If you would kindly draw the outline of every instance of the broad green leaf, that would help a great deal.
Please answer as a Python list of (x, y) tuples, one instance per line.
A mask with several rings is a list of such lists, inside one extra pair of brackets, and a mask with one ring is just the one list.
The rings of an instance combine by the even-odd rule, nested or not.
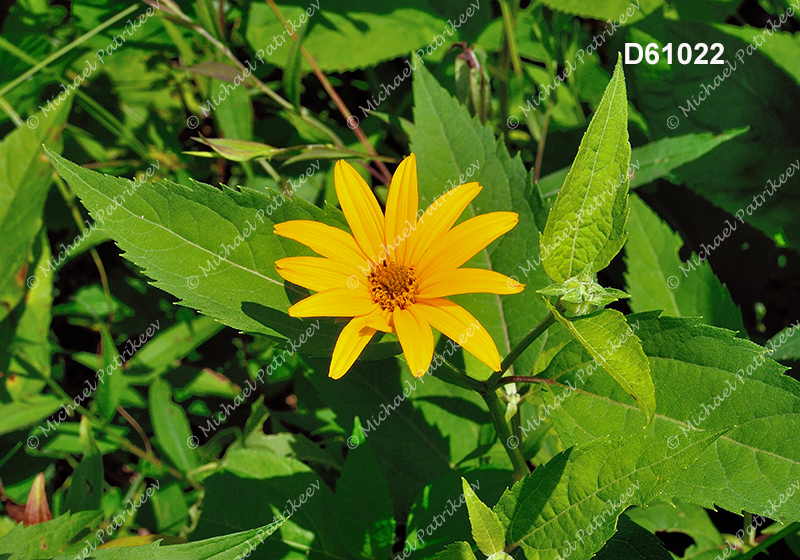
[(488, 556), (502, 551), (505, 547), (505, 538), (504, 529), (499, 520), (497, 514), (484, 504), (470, 486), (466, 479), (462, 478), (462, 486), (468, 509), (473, 538), (481, 551)]
[(82, 446), (84, 450), (84, 456), (73, 472), (72, 479), (65, 503), (65, 508), (75, 513), (79, 511), (88, 511), (101, 509), (101, 505), (103, 493), (103, 469), (102, 456), (92, 434), (90, 421), (86, 417), (82, 417), (80, 423), (80, 437)]
[(157, 440), (157, 444), (177, 468), (184, 473), (191, 471), (199, 466), (199, 457), (195, 447), (191, 447), (188, 442), (193, 437), (186, 414), (183, 408), (173, 402), (170, 393), (170, 385), (162, 379), (156, 379), (150, 387), (149, 401), (150, 417)]
[[(453, 30), (447, 19), (453, 19), (457, 24), (460, 14), (471, 14), (464, 27), (480, 27), (491, 19), (492, 13), (488, 5), (479, 1), (455, 4), (435, 3), (437, 10), (427, 2), (402, 2), (398, 0), (388, 0), (379, 4), (365, 3), (358, 0), (342, 0), (334, 4), (315, 1), (310, 3), (306, 0), (283, 0), (277, 4), (282, 13), (290, 20), (295, 31), (302, 27), (307, 27), (304, 45), (322, 70), (336, 72), (371, 67), (381, 62), (401, 57), (408, 58), (411, 53), (423, 48), (421, 65), (430, 61), (438, 62), (445, 56), (448, 44), (459, 41), (459, 29)], [(285, 68), (290, 55), (292, 38), (269, 7), (262, 3), (253, 3), (249, 9), (246, 37), (255, 54), (272, 64)], [(444, 45), (439, 38), (439, 47), (425, 53), (429, 45), (436, 47), (435, 36), (444, 34)], [(304, 60), (303, 69), (310, 70), (308, 63)], [(309, 18), (303, 24), (301, 16)], [(254, 57), (253, 64), (260, 60)]]
[[(724, 149), (682, 166), (674, 172), (678, 180), (697, 193), (734, 216), (738, 213), (744, 221), (771, 237), (782, 232), (789, 247), (800, 249), (800, 223), (796, 218), (800, 209), (795, 193), (800, 183), (800, 162), (795, 148), (800, 142), (800, 114), (785, 100), (798, 89), (796, 78), (775, 65), (766, 51), (734, 35), (739, 26), (667, 20), (658, 12), (637, 25), (650, 41), (661, 45), (691, 42), (700, 36), (706, 44), (722, 43), (726, 62), (710, 73), (700, 66), (675, 64), (658, 68), (646, 64), (629, 67), (636, 80), (636, 97), (631, 99), (637, 109), (647, 116), (652, 137), (656, 139), (677, 134), (717, 132), (746, 125), (751, 127), (748, 133), (726, 143)], [(627, 28), (625, 41), (639, 41), (643, 35), (637, 36), (633, 28)], [(775, 39), (767, 34), (761, 44), (768, 44)], [(720, 224), (720, 234), (726, 225)]]
[[(686, 134), (679, 136), (664, 138), (632, 149), (629, 168), (631, 172), (630, 189), (646, 185), (660, 178), (665, 178), (673, 182), (680, 182), (672, 171), (686, 163), (696, 160), (726, 142), (749, 131), (749, 126), (726, 131), (719, 134), (709, 132)], [(570, 169), (563, 168), (540, 179), (537, 184), (545, 198), (555, 195), (559, 192)]]
[(707, 511), (699, 506), (677, 502), (674, 505), (656, 501), (645, 508), (632, 508), (626, 511), (626, 516), (640, 526), (651, 532), (685, 533), (695, 542), (684, 551), (683, 560), (698, 559), (710, 559), (719, 554), (720, 548), (724, 546), (724, 539), (712, 522)]
[[(463, 183), (477, 181), (484, 188), (463, 213), (463, 219), (495, 211), (513, 211), (519, 215), (519, 222), (513, 229), (470, 260), (463, 266), (489, 269), (508, 275), (519, 274), (519, 264), (538, 254), (538, 232), (535, 215), (528, 200), (528, 194), (531, 187), (529, 176), (519, 156), (510, 157), (503, 141), (496, 140), (490, 126), (483, 125), (469, 114), (466, 108), (441, 87), (426, 69), (420, 67), (413, 77), (415, 126), (411, 136), (411, 147), (417, 159), (420, 200), (419, 208), (424, 209), (447, 191)], [(462, 305), (480, 321), (495, 341), (501, 356), (506, 355), (547, 313), (535, 289), (548, 283), (544, 270), (536, 269), (528, 277), (519, 279), (529, 287), (520, 294), (501, 296), (489, 294), (474, 294), (455, 296), (450, 298)], [(515, 368), (524, 372), (531, 371), (541, 343), (537, 341), (516, 361)], [(489, 368), (465, 352), (466, 371), (477, 378), (486, 379), (491, 375)]]
[(556, 309), (551, 307), (551, 311), (559, 322), (565, 326), (594, 359), (596, 364), (600, 366), (629, 394), (634, 398), (645, 417), (645, 424), (649, 424), (656, 409), (655, 389), (650, 373), (650, 366), (639, 339), (624, 316), (618, 310), (604, 309), (588, 316), (571, 319), (564, 318)]
[(631, 153), (627, 129), (627, 98), (621, 56), (611, 80), (582, 140), (576, 157), (552, 208), (540, 242), (543, 255), (543, 265), (549, 276), (556, 282), (562, 282), (577, 275), (588, 268), (594, 273), (605, 268), (622, 247), (627, 236), (625, 226), (628, 214), (628, 170)]
[[(695, 270), (693, 264), (694, 254), (690, 259), (691, 267), (679, 259), (678, 252), (683, 244), (680, 235), (674, 232), (636, 194), (630, 198), (631, 213), (629, 219), (630, 236), (625, 246), (625, 260), (627, 268), (625, 275), (627, 290), (632, 296), (629, 304), (633, 311), (664, 310), (666, 315), (677, 316), (702, 316), (708, 324), (745, 333), (741, 312), (731, 298), (727, 288), (718, 281), (708, 262), (704, 261)], [(727, 230), (733, 230), (740, 224), (735, 219)]]
[(618, 518), (617, 531), (614, 535), (594, 557), (597, 560), (672, 560), (672, 556), (664, 547), (660, 539), (651, 532), (631, 520), (627, 513)]
[(71, 108), (71, 100), (67, 100), (46, 116), (42, 113), (29, 119), (26, 124), (19, 127), (6, 136), (0, 144), (0, 239), (4, 240), (0, 249), (0, 320), (4, 319), (20, 301), (26, 289), (34, 287), (40, 280), (52, 274), (52, 262), (46, 261), (41, 269), (29, 270), (29, 266), (38, 264), (29, 262), (29, 253), (42, 223), (44, 205), (51, 182), (52, 171), (42, 156), (42, 144), (46, 143), (58, 152), (62, 149), (60, 134)]
[(528, 560), (552, 560), (560, 556), (581, 560), (591, 558), (614, 533), (617, 518), (628, 505), (646, 505), (660, 493), (670, 480), (674, 479), (698, 458), (718, 436), (720, 432), (694, 432), (688, 436), (685, 445), (676, 450), (670, 449), (665, 438), (641, 431), (631, 436), (598, 439), (561, 453), (507, 490), (494, 509), (506, 529), (506, 541), (513, 547), (522, 546)]
[(552, 9), (571, 14), (577, 15), (587, 19), (595, 19), (603, 21), (612, 20), (620, 24), (620, 17), (626, 18), (625, 24), (629, 24), (641, 19), (664, 4), (664, 0), (643, 0), (632, 2), (628, 0), (613, 0), (600, 3), (589, 0), (545, 0), (544, 4)]
[(275, 455), (265, 449), (235, 449), (226, 453), (222, 468), (204, 481), (205, 494), (202, 514), (193, 537), (204, 538), (227, 534), (232, 530), (267, 525), (269, 529), (267, 537), (258, 549), (261, 558), (282, 558), (293, 549), (311, 560), (330, 560), (334, 558), (351, 558), (336, 530), (336, 524), (331, 517), (334, 499), (331, 490), (315, 472), (299, 461)]
[[(31, 436), (39, 438), (39, 445), (32, 454), (40, 454), (47, 457), (66, 458), (71, 455), (79, 455), (84, 452), (84, 447), (81, 443), (78, 422), (61, 422), (56, 430), (47, 437), (42, 437), (41, 429), (35, 428), (31, 431)], [(93, 434), (101, 455), (109, 454), (119, 448), (118, 438), (127, 438), (129, 428), (121, 426), (112, 426), (104, 426), (102, 431), (98, 430)]]
[[(364, 441), (355, 448), (349, 451), (340, 477), (336, 484), (334, 499), (336, 527), (343, 542), (354, 558), (370, 559), (387, 557), (390, 553), (395, 539), (395, 525), (393, 507), (386, 481), (381, 472), (370, 448), (368, 441)], [(364, 500), (364, 489), (369, 489), (369, 500)]]
[[(62, 399), (51, 395), (35, 395), (12, 402), (0, 405), (0, 435), (37, 424), (48, 417), (61, 407)], [(36, 429), (32, 437), (40, 435), (41, 430)], [(31, 446), (36, 447), (41, 439)]]
[(797, 328), (800, 324), (796, 320), (795, 323), (784, 329), (770, 339), (765, 346), (770, 352), (770, 357), (775, 360), (800, 360), (800, 337), (794, 338), (797, 333)]
[(96, 388), (92, 405), (98, 416), (104, 423), (108, 423), (114, 416), (122, 394), (127, 385), (122, 368), (122, 361), (118, 352), (112, 336), (105, 324), (100, 324), (101, 340), (101, 351), (98, 360), (98, 367), (95, 380)]
[(53, 558), (57, 554), (64, 551), (72, 540), (87, 527), (91, 527), (101, 519), (102, 511), (84, 511), (79, 513), (62, 515), (50, 521), (25, 527), (20, 523), (0, 539), (0, 556), (8, 560), (32, 560)]
[[(775, 518), (800, 519), (800, 502), (793, 500), (777, 503), (800, 477), (800, 383), (783, 373), (786, 368), (769, 359), (767, 350), (735, 336), (730, 331), (704, 325), (697, 319), (658, 317), (658, 311), (628, 316), (631, 325), (638, 325), (636, 333), (649, 360), (658, 406), (652, 424), (656, 434), (668, 438), (668, 445), (680, 449), (697, 430), (731, 429), (706, 451), (700, 459), (665, 489), (663, 496), (709, 508), (722, 507), (731, 511), (746, 511)], [(565, 445), (574, 445), (616, 433), (637, 433), (645, 424), (630, 397), (609, 377), (597, 371), (586, 377), (586, 367), (592, 358), (576, 341), (564, 347), (541, 375), (565, 384), (581, 384), (581, 389), (561, 400), (552, 411), (551, 417)], [(549, 406), (557, 403), (545, 393)]]
[(441, 551), (434, 556), (435, 560), (476, 560), (476, 557), (471, 547), (467, 542), (459, 541), (446, 546), (445, 550)]
[[(115, 239), (127, 258), (145, 269), (145, 273), (156, 279), (156, 286), (177, 296), (185, 306), (193, 307), (225, 324), (244, 331), (272, 334), (288, 325), (301, 332), (305, 330), (304, 322), (290, 319), (285, 313), (290, 305), (283, 282), (274, 269), (275, 259), (299, 253), (294, 242), (280, 239), (272, 233), (272, 224), (289, 219), (311, 219), (341, 225), (341, 214), (331, 208), (323, 211), (296, 197), (290, 202), (277, 193), (215, 188), (201, 183), (188, 187), (172, 183), (142, 184), (130, 195), (131, 182), (86, 170), (47, 151), (54, 166), (71, 185), (93, 216), (105, 216), (103, 229)], [(123, 202), (113, 209), (114, 196)], [(269, 217), (265, 211), (274, 208)]]

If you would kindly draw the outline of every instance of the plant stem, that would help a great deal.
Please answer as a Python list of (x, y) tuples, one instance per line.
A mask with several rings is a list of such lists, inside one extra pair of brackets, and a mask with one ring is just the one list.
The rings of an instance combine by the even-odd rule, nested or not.
[(564, 386), (556, 381), (551, 379), (537, 377), (519, 376), (506, 376), (501, 379), (496, 383), (497, 387), (511, 383), (538, 383), (551, 384), (555, 385)]
[[(311, 67), (314, 73), (344, 118), (349, 128), (353, 117), (346, 105), (330, 83), (304, 45), (300, 45), (300, 50), (304, 57)], [(355, 125), (352, 130), (370, 155), (377, 156), (377, 153), (358, 124), (358, 120), (356, 118)], [(375, 160), (375, 163), (382, 175), (381, 180), (385, 185), (389, 185), (391, 181), (391, 174), (385, 164), (379, 160)], [(283, 26), (287, 28), (287, 20), (273, 0), (265, 0)], [(290, 35), (295, 42), (299, 41), (294, 29), (289, 30)]]
[(758, 554), (787, 536), (800, 531), (800, 522), (793, 522), (777, 533), (771, 536), (749, 551), (738, 556), (732, 557), (732, 560), (746, 560), (754, 557)]
[(505, 408), (496, 390), (492, 390), (481, 394), (485, 401), (492, 415), (496, 431), (504, 446), (514, 468), (514, 480), (519, 481), (530, 472), (524, 458), (519, 439), (512, 435), (509, 425), (505, 419)]
[(496, 388), (498, 382), (502, 376), (525, 350), (555, 322), (554, 314), (550, 313), (515, 346), (502, 362), (500, 371), (494, 373), (486, 383), (488, 388)]
[(486, 390), (483, 383), (468, 376), (467, 373), (461, 370), (453, 364), (447, 361), (441, 354), (435, 353), (433, 358), (441, 360), (446, 369), (437, 368), (432, 371), (432, 375), (440, 379), (445, 382), (470, 390), (482, 393)]

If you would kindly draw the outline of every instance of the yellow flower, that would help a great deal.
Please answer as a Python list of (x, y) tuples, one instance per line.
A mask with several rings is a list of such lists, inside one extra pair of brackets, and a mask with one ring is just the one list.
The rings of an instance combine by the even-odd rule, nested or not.
[(424, 212), (418, 212), (418, 189), (416, 163), (413, 153), (400, 164), (391, 181), (385, 215), (367, 184), (351, 165), (340, 159), (335, 166), (335, 187), (344, 215), (353, 233), (314, 221), (296, 220), (275, 224), (275, 233), (302, 243), (323, 257), (290, 257), (276, 261), (277, 272), (286, 280), (318, 292), (292, 306), (288, 313), (294, 317), (352, 317), (339, 336), (333, 353), (329, 376), (338, 379), (346, 373), (376, 332), (396, 332), (412, 373), (418, 377), (423, 375), (432, 361), (434, 346), (433, 327), (456, 342), (494, 370), (499, 371), (501, 362), (496, 346), (484, 327), (465, 309), (444, 297), (453, 295), (478, 292), (498, 294), (518, 293), (525, 287), (494, 271), (459, 267), (518, 222), (517, 213), (495, 212), (471, 218), (454, 227), (456, 220), (482, 189), (477, 182), (460, 185), (440, 197)]

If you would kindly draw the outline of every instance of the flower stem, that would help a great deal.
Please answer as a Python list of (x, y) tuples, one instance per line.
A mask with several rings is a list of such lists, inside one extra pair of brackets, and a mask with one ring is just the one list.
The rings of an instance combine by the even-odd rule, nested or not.
[(495, 389), (481, 394), (485, 401), (492, 415), (496, 431), (503, 444), (514, 468), (514, 478), (516, 481), (520, 480), (530, 472), (524, 458), (519, 439), (512, 435), (509, 425), (505, 419), (505, 408)]

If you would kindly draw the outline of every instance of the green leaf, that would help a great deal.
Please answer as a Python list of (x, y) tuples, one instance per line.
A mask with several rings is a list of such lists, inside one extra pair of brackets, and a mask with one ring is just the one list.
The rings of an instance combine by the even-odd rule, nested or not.
[[(675, 173), (679, 180), (692, 190), (735, 217), (738, 212), (744, 221), (771, 237), (782, 232), (789, 247), (800, 249), (800, 223), (796, 218), (800, 209), (796, 195), (799, 183), (800, 162), (794, 147), (800, 143), (800, 115), (786, 101), (787, 92), (795, 92), (798, 86), (796, 77), (785, 72), (774, 63), (767, 51), (733, 35), (739, 34), (740, 26), (668, 20), (658, 12), (627, 31), (626, 41), (639, 42), (643, 39), (660, 44), (690, 42), (700, 36), (706, 44), (722, 43), (727, 63), (710, 72), (701, 72), (697, 66), (675, 64), (658, 69), (646, 64), (629, 67), (637, 83), (636, 96), (632, 101), (641, 113), (647, 115), (652, 137), (656, 139), (680, 133), (698, 133), (717, 132), (747, 124), (751, 127), (748, 133), (726, 143), (725, 148), (681, 167)], [(760, 42), (769, 46), (775, 38), (762, 29), (757, 32), (766, 36)], [(726, 224), (720, 223), (718, 231), (722, 232)], [(729, 111), (734, 106), (740, 110)]]
[(435, 560), (476, 560), (476, 557), (470, 546), (467, 542), (461, 541), (446, 545), (445, 549), (434, 556)]
[(779, 332), (766, 343), (766, 348), (771, 351), (770, 358), (777, 360), (800, 360), (800, 337), (796, 338), (792, 338), (797, 332), (797, 328), (800, 324), (797, 320), (795, 323)]
[[(616, 533), (593, 558), (597, 560), (672, 560), (672, 556), (664, 547), (659, 538), (652, 533), (631, 520), (627, 513), (619, 517)], [(684, 560), (689, 560), (684, 556)]]
[[(627, 269), (625, 276), (627, 288), (632, 297), (629, 304), (634, 311), (664, 310), (666, 315), (677, 316), (702, 316), (708, 324), (745, 333), (741, 312), (731, 298), (727, 288), (719, 282), (707, 261), (703, 261), (697, 269), (686, 272), (689, 268), (678, 258), (678, 252), (683, 244), (680, 235), (672, 231), (666, 223), (637, 196), (633, 195), (630, 200), (631, 212), (629, 223), (631, 234), (625, 246), (625, 260)], [(689, 261), (692, 265), (695, 258), (693, 254)], [(739, 225), (734, 219), (732, 229)]]
[[(289, 201), (277, 193), (216, 188), (196, 182), (189, 187), (173, 183), (141, 184), (131, 195), (132, 182), (86, 170), (48, 151), (48, 156), (57, 170), (71, 185), (94, 217), (105, 215), (103, 228), (118, 244), (127, 258), (145, 269), (145, 273), (156, 279), (156, 286), (182, 299), (182, 303), (239, 330), (274, 335), (288, 326), (300, 332), (305, 330), (304, 321), (290, 319), (285, 312), (290, 304), (283, 281), (275, 271), (274, 260), (299, 253), (297, 243), (280, 239), (272, 233), (272, 224), (290, 219), (310, 219), (342, 226), (341, 213), (329, 207), (323, 211), (296, 197)], [(114, 197), (122, 202), (114, 209)], [(274, 208), (270, 217), (265, 211)]]
[(102, 511), (85, 511), (79, 513), (62, 515), (50, 521), (25, 527), (20, 523), (0, 539), (0, 555), (9, 560), (32, 560), (50, 558), (66, 549), (69, 542), (88, 526), (92, 526), (101, 519)]
[(210, 88), (210, 92), (218, 92), (217, 99), (223, 91), (229, 92), (219, 103), (215, 108), (214, 117), (226, 139), (234, 139), (242, 141), (252, 140), (253, 134), (253, 124), (254, 120), (252, 104), (246, 87), (239, 87), (235, 85), (232, 89), (219, 81), (213, 80)]
[(97, 373), (95, 397), (92, 406), (98, 416), (104, 423), (108, 423), (114, 416), (122, 394), (127, 384), (122, 371), (122, 362), (111, 334), (105, 324), (99, 324), (101, 336), (101, 352), (99, 358), (99, 367)]
[[(282, 153), (284, 149), (277, 148), (261, 143), (243, 139), (227, 138), (195, 138), (193, 139), (212, 148), (218, 154), (228, 160), (240, 162), (247, 161), (257, 158), (265, 158), (270, 159), (277, 154)], [(206, 152), (192, 153), (195, 155), (205, 154)]]
[(698, 506), (676, 502), (674, 505), (656, 501), (645, 508), (632, 508), (626, 511), (626, 515), (635, 523), (652, 533), (658, 532), (683, 533), (690, 537), (695, 542), (684, 551), (684, 560), (704, 557), (708, 554), (712, 558), (719, 553), (720, 547), (724, 546), (724, 541), (722, 536), (714, 525), (705, 509)]
[(145, 373), (150, 377), (157, 377), (164, 373), (202, 344), (207, 341), (223, 329), (223, 325), (209, 317), (198, 315), (188, 321), (182, 321), (160, 331), (152, 338), (126, 362), (126, 374), (131, 376), (137, 373)]
[(541, 240), (544, 268), (554, 281), (562, 282), (588, 269), (594, 273), (605, 268), (622, 247), (627, 236), (625, 228), (628, 212), (628, 170), (631, 153), (627, 129), (627, 99), (621, 55), (612, 78), (582, 140), (573, 164), (550, 212)]
[(504, 550), (505, 542), (504, 529), (496, 513), (483, 503), (473, 490), (466, 479), (462, 478), (462, 485), (468, 509), (473, 538), (481, 551), (488, 556)]
[[(722, 144), (747, 132), (749, 127), (730, 129), (720, 134), (710, 132), (685, 134), (680, 136), (667, 137), (632, 149), (629, 168), (631, 172), (630, 189), (646, 185), (660, 178), (665, 178), (675, 183), (681, 182), (672, 172), (676, 168), (702, 157)], [(545, 198), (555, 195), (559, 192), (570, 169), (565, 167), (542, 178), (537, 184)]]
[[(0, 435), (33, 425), (49, 417), (54, 412), (59, 409), (62, 403), (62, 399), (51, 395), (34, 395), (36, 396), (25, 397), (13, 402), (0, 405)], [(40, 435), (35, 432), (32, 437)]]
[[(785, 516), (792, 520), (800, 520), (800, 503), (793, 499), (778, 503), (800, 476), (800, 383), (783, 373), (784, 367), (768, 358), (766, 350), (725, 330), (704, 325), (697, 319), (658, 317), (657, 311), (629, 316), (628, 321), (638, 325), (636, 333), (649, 360), (658, 406), (652, 425), (655, 433), (667, 437), (670, 445), (679, 449), (696, 430), (732, 429), (711, 446), (696, 463), (665, 489), (663, 496), (709, 508), (722, 507), (731, 511), (747, 511), (770, 517)], [(610, 377), (596, 372), (586, 377), (586, 366), (592, 358), (574, 341), (564, 347), (540, 376), (583, 387), (553, 408), (551, 417), (564, 444), (573, 445), (616, 433), (637, 433), (645, 424), (628, 396)]]
[(183, 408), (173, 402), (171, 398), (169, 384), (162, 379), (156, 379), (151, 386), (149, 395), (150, 417), (157, 440), (158, 445), (176, 467), (183, 473), (187, 473), (198, 467), (200, 462), (196, 448), (190, 446), (188, 442), (193, 437), (186, 414)]
[[(15, 129), (0, 142), (0, 239), (4, 240), (0, 253), (0, 322), (6, 317), (20, 301), (27, 288), (31, 288), (40, 281), (40, 276), (47, 278), (52, 271), (52, 264), (48, 261), (43, 268), (32, 271), (28, 271), (30, 250), (43, 222), (42, 217), (44, 205), (51, 182), (52, 171), (42, 157), (42, 144), (46, 142), (59, 152), (62, 144), (60, 134), (71, 108), (71, 100), (63, 103), (46, 116), (31, 117), (26, 124)], [(30, 128), (36, 118), (36, 128)]]
[(328, 486), (307, 466), (297, 460), (281, 457), (263, 449), (235, 449), (226, 453), (222, 468), (204, 481), (205, 492), (203, 513), (193, 534), (196, 539), (225, 534), (232, 530), (270, 524), (269, 535), (259, 547), (259, 553), (268, 558), (279, 558), (295, 549), (311, 560), (330, 560), (334, 558), (352, 558), (340, 539), (330, 512), (334, 511), (334, 498)]
[(544, 0), (544, 4), (552, 9), (566, 13), (578, 15), (587, 19), (595, 19), (603, 21), (614, 20), (619, 23), (621, 16), (626, 16), (627, 24), (640, 20), (643, 16), (652, 12), (664, 4), (664, 0), (641, 0), (633, 3), (628, 0), (613, 0), (600, 3), (589, 0)]
[(80, 423), (80, 437), (82, 446), (84, 450), (84, 457), (73, 472), (72, 479), (65, 503), (65, 509), (74, 512), (96, 510), (100, 509), (103, 495), (103, 469), (102, 456), (91, 432), (91, 424), (87, 417), (82, 417)]
[[(459, 29), (453, 30), (447, 20), (452, 19), (457, 23), (460, 15), (467, 13), (470, 3), (455, 5), (439, 4), (442, 13), (438, 14), (426, 3), (409, 4), (398, 0), (388, 0), (379, 4), (370, 4), (355, 0), (342, 0), (334, 4), (315, 2), (285, 0), (277, 3), (280, 10), (290, 21), (295, 31), (302, 27), (309, 27), (304, 44), (322, 71), (337, 72), (372, 67), (383, 61), (404, 57), (419, 49), (425, 49), (430, 45), (436, 46), (435, 36), (443, 34), (447, 43), (459, 41)], [(246, 37), (253, 50), (265, 60), (282, 68), (287, 67), (292, 39), (270, 8), (261, 2), (250, 5)], [(492, 14), (486, 3), (472, 2), (468, 26), (479, 26), (488, 22)], [(438, 61), (447, 53), (440, 40), (438, 49), (431, 49), (430, 54), (423, 52), (423, 63)], [(303, 68), (310, 70), (309, 64), (303, 60)], [(301, 15), (309, 19), (301, 24)]]
[(551, 311), (559, 322), (566, 327), (602, 368), (629, 394), (634, 398), (645, 417), (645, 424), (649, 424), (656, 409), (655, 390), (650, 373), (650, 366), (639, 339), (631, 328), (625, 317), (618, 311), (610, 309), (603, 309), (591, 315), (570, 320), (562, 316), (553, 306)]
[[(416, 125), (411, 135), (411, 147), (417, 158), (420, 199), (420, 208), (424, 209), (447, 190), (466, 182), (477, 181), (485, 188), (464, 211), (464, 219), (494, 211), (515, 211), (519, 216), (519, 223), (509, 232), (472, 258), (465, 266), (489, 269), (505, 274), (516, 274), (519, 263), (538, 253), (538, 237), (537, 220), (528, 198), (531, 185), (529, 176), (519, 156), (510, 157), (503, 141), (496, 139), (490, 126), (483, 125), (475, 118), (433, 78), (426, 68), (419, 67), (414, 76), (414, 116)], [(548, 283), (543, 270), (536, 269), (523, 282), (530, 286), (520, 294), (501, 296), (489, 294), (468, 294), (449, 298), (463, 306), (479, 320), (495, 341), (501, 356), (507, 354), (547, 313), (534, 289)], [(519, 371), (531, 371), (542, 342), (536, 341), (514, 364)], [(489, 368), (465, 352), (466, 372), (484, 380), (491, 375)]]
[[(336, 524), (340, 536), (345, 545), (354, 557), (368, 559), (389, 557), (395, 538), (395, 525), (393, 507), (386, 481), (380, 470), (367, 441), (363, 442), (349, 452), (342, 471), (342, 475), (337, 482), (334, 498)], [(364, 491), (369, 488), (369, 500), (364, 501)]]
[(670, 449), (665, 438), (641, 432), (631, 436), (598, 439), (561, 453), (507, 490), (494, 509), (506, 529), (506, 540), (513, 546), (522, 546), (528, 560), (552, 560), (561, 555), (578, 560), (590, 559), (614, 533), (617, 518), (628, 505), (646, 505), (660, 493), (669, 481), (677, 477), (702, 454), (721, 432), (694, 432), (688, 436), (685, 445), (676, 450)]
[[(189, 543), (163, 546), (158, 542), (143, 546), (125, 547), (119, 547), (106, 549), (89, 550), (87, 556), (93, 560), (233, 560), (246, 557), (259, 547), (263, 546), (273, 529), (269, 524), (258, 528)], [(74, 560), (74, 555), (57, 556), (54, 560)]]
[(302, 65), (304, 58), (302, 55), (302, 48), (308, 26), (303, 26), (296, 31), (297, 39), (292, 41), (289, 47), (290, 50), (285, 68), (283, 73), (282, 84), (287, 97), (291, 103), (300, 110), (300, 98), (302, 91), (301, 81), (303, 76)]

